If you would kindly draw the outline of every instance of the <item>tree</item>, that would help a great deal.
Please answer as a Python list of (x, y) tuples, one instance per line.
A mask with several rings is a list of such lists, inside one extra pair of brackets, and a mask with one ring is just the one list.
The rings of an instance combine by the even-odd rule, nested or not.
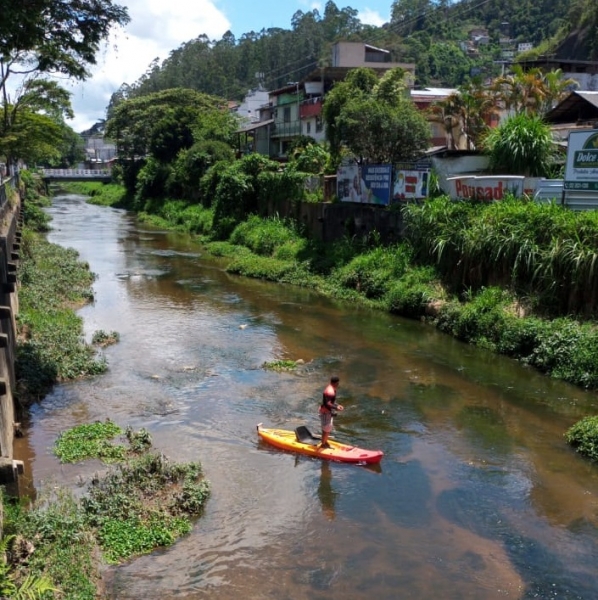
[(0, 54), (4, 68), (0, 82), (3, 87), (7, 79), (12, 72), (29, 73), (37, 72), (42, 73), (56, 72), (82, 80), (88, 75), (87, 66), (94, 64), (101, 40), (106, 39), (113, 26), (126, 24), (129, 20), (127, 9), (108, 0), (78, 0), (74, 1), (32, 0), (17, 2), (13, 0), (0, 0), (0, 14), (4, 15), (0, 22)]
[(343, 129), (343, 123), (340, 118), (343, 109), (350, 100), (369, 94), (378, 82), (378, 77), (372, 69), (364, 68), (359, 68), (350, 71), (344, 81), (336, 83), (332, 90), (326, 95), (323, 106), (323, 117), (326, 124), (326, 138), (330, 145), (331, 154), (335, 157), (339, 156), (345, 136)]
[(71, 137), (70, 129), (64, 122), (65, 117), (72, 118), (73, 114), (70, 102), (70, 93), (59, 86), (56, 82), (32, 78), (27, 78), (17, 92), (14, 104), (3, 103), (3, 117), (0, 123), (0, 151), (6, 158), (8, 164), (12, 164), (17, 157), (27, 162), (52, 161), (62, 154), (57, 146), (52, 149), (53, 145), (64, 147), (65, 140), (61, 136)]
[(164, 183), (167, 178), (164, 168), (169, 169), (181, 151), (185, 150), (202, 140), (220, 141), (226, 143), (230, 142), (238, 124), (235, 119), (225, 108), (225, 102), (221, 99), (188, 89), (171, 89), (121, 101), (113, 109), (106, 126), (106, 135), (115, 141), (120, 165), (123, 170), (124, 184), (131, 193), (137, 187), (137, 175), (147, 159), (152, 158), (151, 172), (144, 175), (146, 183), (155, 197), (160, 195), (159, 186), (155, 186), (149, 175), (160, 174), (160, 182)]
[(371, 69), (356, 69), (350, 72), (346, 80), (334, 88), (324, 102), (324, 116), (328, 141), (330, 142), (332, 154), (338, 157), (343, 144), (355, 155), (364, 161), (372, 163), (396, 162), (415, 158), (428, 147), (430, 136), (430, 128), (424, 116), (418, 110), (410, 99), (405, 81), (405, 73), (400, 69), (391, 69), (380, 80)]
[(17, 157), (28, 163), (51, 163), (60, 159), (61, 153), (60, 149), (64, 141), (64, 124), (58, 122), (47, 115), (40, 114), (24, 108), (20, 114), (19, 119), (13, 126), (9, 134), (0, 136), (0, 154), (6, 156), (8, 164), (13, 164), (13, 159)]
[(418, 158), (428, 147), (430, 136), (430, 128), (425, 118), (410, 100), (401, 98), (398, 102), (391, 104), (376, 98), (358, 98), (347, 103), (339, 119), (342, 125), (346, 145), (354, 155), (368, 163), (393, 163)]
[[(434, 115), (437, 122), (444, 122), (445, 128), (454, 147), (461, 149), (461, 137), (465, 137), (465, 144), (467, 149), (480, 149), (485, 135), (488, 129), (488, 122), (492, 114), (496, 112), (497, 96), (490, 92), (478, 81), (472, 81), (448, 96), (444, 100), (436, 102), (429, 111)], [(459, 136), (455, 141), (455, 134)]]
[[(0, 127), (0, 141), (9, 162), (17, 158), (33, 161), (35, 156), (46, 156), (49, 145), (57, 141), (56, 130), (61, 129), (63, 116), (73, 117), (68, 93), (55, 83), (41, 78), (46, 74), (57, 73), (78, 79), (85, 79), (88, 75), (88, 66), (94, 64), (101, 40), (105, 40), (113, 26), (126, 24), (129, 19), (126, 9), (107, 0), (31, 0), (16, 2), (12, 0), (0, 0), (0, 60), (0, 93), (3, 112)], [(12, 99), (7, 86), (9, 80), (14, 75), (20, 80)], [(47, 139), (43, 136), (44, 129), (39, 124), (47, 121)], [(34, 139), (41, 145), (36, 151), (31, 144)], [(24, 135), (33, 135), (32, 140), (19, 139)], [(19, 154), (27, 150), (27, 155)]]

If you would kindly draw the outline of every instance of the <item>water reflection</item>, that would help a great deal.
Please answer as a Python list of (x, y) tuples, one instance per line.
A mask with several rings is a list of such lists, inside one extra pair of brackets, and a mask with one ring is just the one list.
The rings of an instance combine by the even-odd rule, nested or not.
[(327, 519), (334, 520), (335, 516), (335, 504), (338, 493), (333, 490), (332, 483), (332, 471), (330, 463), (327, 461), (321, 461), (320, 479), (318, 487), (318, 497), (321, 503), (323, 512)]
[[(138, 227), (131, 215), (84, 204), (79, 198), (55, 199), (52, 241), (76, 248), (97, 274), (94, 304), (81, 310), (88, 336), (96, 329), (119, 331), (121, 342), (105, 350), (110, 372), (95, 380), (61, 386), (33, 412), (32, 423), (23, 445), (35, 487), (49, 480), (74, 487), (96, 469), (96, 465), (59, 465), (50, 452), (56, 435), (72, 425), (109, 416), (121, 424), (150, 429), (156, 447), (174, 460), (201, 460), (213, 491), (204, 514), (190, 534), (173, 547), (108, 570), (107, 594), (116, 599), (197, 599), (276, 598), (297, 600), (326, 598), (395, 600), (399, 598), (458, 600), (557, 598), (589, 600), (598, 597), (598, 469), (568, 449), (562, 434), (575, 420), (598, 411), (598, 397), (537, 374), (517, 363), (465, 345), (439, 334), (432, 327), (324, 299), (311, 292), (227, 275), (219, 261), (208, 259), (190, 237)], [(279, 451), (257, 441), (255, 424), (292, 429), (301, 423), (316, 430), (321, 384), (333, 371), (341, 377), (343, 414), (335, 423), (335, 438), (368, 448), (381, 448), (385, 454), (381, 466), (368, 468), (328, 463)], [(277, 373), (260, 368), (265, 361), (302, 358), (306, 364), (295, 372)]]

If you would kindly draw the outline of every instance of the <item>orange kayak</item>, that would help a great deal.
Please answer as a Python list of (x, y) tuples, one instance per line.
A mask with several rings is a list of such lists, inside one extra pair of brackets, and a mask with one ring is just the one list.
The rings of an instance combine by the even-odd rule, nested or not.
[(261, 423), (257, 425), (257, 432), (260, 439), (277, 448), (332, 461), (359, 464), (375, 464), (381, 461), (384, 453), (380, 450), (367, 450), (328, 439), (329, 448), (320, 448), (320, 438), (314, 435), (304, 426), (300, 426), (294, 431), (264, 428)]

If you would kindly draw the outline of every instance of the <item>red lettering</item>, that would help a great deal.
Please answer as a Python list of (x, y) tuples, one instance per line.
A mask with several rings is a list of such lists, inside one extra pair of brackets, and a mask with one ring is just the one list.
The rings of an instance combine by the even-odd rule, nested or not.
[(499, 181), (497, 186), (494, 190), (494, 199), (498, 200), (502, 200), (503, 198), (503, 182)]

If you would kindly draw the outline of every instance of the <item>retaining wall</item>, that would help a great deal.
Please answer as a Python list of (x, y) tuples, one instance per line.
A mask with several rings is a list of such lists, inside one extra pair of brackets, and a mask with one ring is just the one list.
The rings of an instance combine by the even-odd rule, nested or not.
[(398, 206), (390, 209), (386, 207), (364, 204), (342, 203), (295, 203), (289, 201), (273, 203), (268, 207), (268, 214), (272, 216), (277, 215), (282, 218), (291, 217), (304, 224), (308, 231), (310, 236), (327, 243), (333, 242), (347, 236), (361, 238), (370, 234), (375, 231), (382, 243), (391, 243), (402, 239), (404, 226), (401, 212)]
[(16, 482), (18, 473), (22, 471), (22, 463), (13, 460), (13, 446), (16, 426), (15, 419), (16, 412), (13, 394), (16, 386), (15, 369), (17, 338), (16, 316), (18, 311), (17, 267), (21, 249), (22, 205), (20, 192), (16, 186), (16, 178), (4, 180), (0, 186), (0, 484), (12, 484)]

